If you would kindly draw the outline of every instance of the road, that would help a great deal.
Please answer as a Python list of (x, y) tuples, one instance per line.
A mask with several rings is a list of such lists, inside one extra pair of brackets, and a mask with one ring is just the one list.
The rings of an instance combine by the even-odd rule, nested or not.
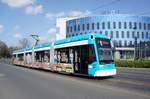
[(150, 69), (136, 69), (122, 68), (118, 68), (118, 73), (115, 77), (111, 78), (97, 78), (95, 79), (91, 78), (79, 77), (63, 75), (56, 73), (48, 72), (25, 68), (16, 66), (9, 64), (4, 63), (0, 63), (0, 99), (150, 99)]

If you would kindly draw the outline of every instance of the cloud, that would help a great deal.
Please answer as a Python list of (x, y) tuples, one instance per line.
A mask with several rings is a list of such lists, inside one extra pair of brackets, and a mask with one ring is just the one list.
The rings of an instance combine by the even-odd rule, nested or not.
[(20, 29), (20, 26), (19, 25), (15, 25), (13, 29), (16, 30)]
[(40, 42), (44, 42), (51, 41), (55, 40), (56, 36), (57, 30), (56, 28), (49, 28), (47, 32), (46, 33), (41, 35), (39, 38), (40, 38)]
[(55, 29), (57, 28), (50, 28), (47, 33), (50, 34), (51, 33), (55, 34), (57, 30)]
[(45, 16), (47, 18), (50, 20), (51, 20), (61, 17), (80, 17), (90, 15), (92, 14), (92, 12), (88, 10), (84, 11), (75, 11), (65, 12), (51, 13), (46, 13)]
[(18, 32), (14, 34), (14, 37), (17, 38), (22, 38), (22, 36), (20, 32)]
[(88, 10), (84, 11), (86, 12), (78, 11), (73, 11), (69, 13), (69, 16), (75, 17), (80, 16), (86, 16), (91, 14), (92, 13)]
[(25, 11), (27, 15), (36, 15), (43, 12), (43, 6), (41, 5), (31, 5), (27, 7), (26, 7)]
[(18, 8), (27, 6), (35, 3), (36, 0), (1, 0), (2, 3), (6, 4), (11, 7)]
[(65, 16), (65, 13), (64, 12), (61, 12), (57, 13), (47, 13), (46, 12), (45, 17), (51, 20), (55, 19), (56, 18)]
[(1, 34), (4, 30), (4, 26), (0, 24), (0, 32)]

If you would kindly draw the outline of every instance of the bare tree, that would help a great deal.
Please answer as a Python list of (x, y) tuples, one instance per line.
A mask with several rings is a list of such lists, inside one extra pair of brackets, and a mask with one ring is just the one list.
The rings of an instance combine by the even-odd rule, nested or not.
[(10, 55), (8, 47), (4, 42), (0, 41), (0, 58), (3, 57), (9, 57)]
[(25, 38), (19, 40), (20, 46), (22, 48), (30, 47), (30, 43), (31, 44), (29, 39)]

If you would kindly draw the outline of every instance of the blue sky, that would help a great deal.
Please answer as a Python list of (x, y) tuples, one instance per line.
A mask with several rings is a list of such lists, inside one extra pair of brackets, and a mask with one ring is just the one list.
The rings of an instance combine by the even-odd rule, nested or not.
[(69, 17), (85, 15), (99, 15), (106, 11), (114, 10), (118, 10), (122, 14), (128, 14), (143, 15), (150, 16), (150, 8), (149, 3), (150, 5), (150, 0), (0, 0), (0, 40), (4, 42), (9, 46), (17, 46), (19, 45), (18, 40), (24, 38), (28, 38), (33, 41), (29, 35), (32, 34), (37, 34), (40, 36), (41, 42), (52, 40), (50, 39), (54, 36), (51, 36), (56, 34), (55, 19), (58, 17)]

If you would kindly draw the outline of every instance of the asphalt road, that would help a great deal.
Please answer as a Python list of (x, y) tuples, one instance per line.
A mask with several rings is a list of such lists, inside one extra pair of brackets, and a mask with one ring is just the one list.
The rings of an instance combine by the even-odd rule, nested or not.
[(136, 69), (118, 68), (118, 75), (112, 78), (95, 78), (97, 79), (79, 77), (63, 75), (55, 73), (42, 71), (31, 69), (16, 66), (9, 64), (4, 63), (0, 63), (0, 99), (150, 99), (150, 69)]

